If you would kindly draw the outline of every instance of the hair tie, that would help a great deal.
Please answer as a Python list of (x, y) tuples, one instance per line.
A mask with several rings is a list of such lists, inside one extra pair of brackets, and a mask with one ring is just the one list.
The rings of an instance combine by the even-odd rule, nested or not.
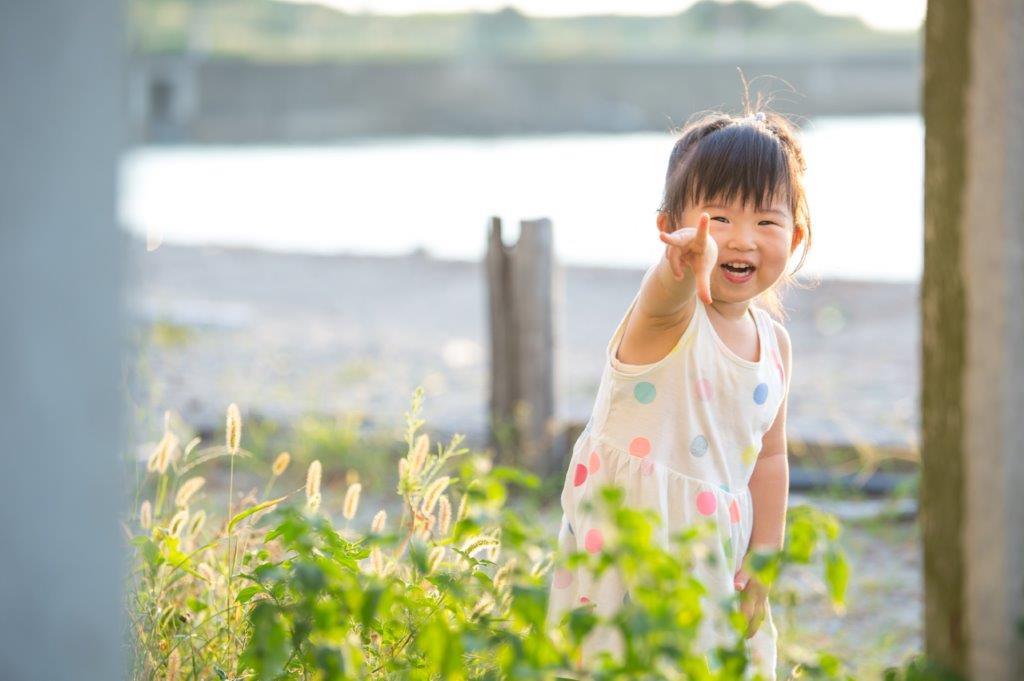
[(752, 122), (762, 122), (762, 123), (766, 121), (766, 116), (764, 112), (760, 112), (752, 113), (746, 119)]

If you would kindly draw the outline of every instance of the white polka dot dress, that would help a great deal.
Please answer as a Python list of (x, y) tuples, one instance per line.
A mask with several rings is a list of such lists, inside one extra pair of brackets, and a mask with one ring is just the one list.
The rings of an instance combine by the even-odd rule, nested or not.
[[(759, 361), (750, 361), (736, 355), (717, 334), (699, 297), (690, 323), (670, 353), (655, 363), (634, 366), (622, 363), (615, 356), (629, 316), (639, 299), (638, 291), (607, 347), (606, 362), (591, 418), (574, 446), (561, 496), (563, 513), (558, 544), (563, 556), (576, 551), (601, 552), (610, 530), (606, 521), (583, 504), (602, 485), (615, 482), (625, 490), (625, 505), (655, 510), (662, 521), (655, 537), (661, 546), (671, 548), (669, 536), (703, 521), (710, 531), (702, 541), (718, 560), (696, 560), (694, 570), (707, 588), (700, 650), (712, 650), (714, 640), (735, 641), (717, 601), (737, 594), (732, 582), (749, 544), (753, 520), (752, 496), (747, 486), (765, 434), (773, 422), (783, 398), (785, 377), (774, 326), (766, 311), (750, 306), (759, 337)], [(553, 572), (548, 619), (553, 624), (568, 610), (588, 603), (600, 616), (611, 616), (628, 597), (618, 570), (608, 570), (596, 581), (587, 570), (560, 567)], [(746, 643), (752, 664), (749, 678), (775, 679), (777, 633), (769, 606), (758, 631)], [(604, 648), (618, 655), (622, 646), (615, 629), (599, 628), (584, 642), (582, 664)]]

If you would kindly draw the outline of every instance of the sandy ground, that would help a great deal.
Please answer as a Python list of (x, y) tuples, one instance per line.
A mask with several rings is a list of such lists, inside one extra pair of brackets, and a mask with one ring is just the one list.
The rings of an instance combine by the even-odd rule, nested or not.
[[(478, 263), (436, 260), (421, 254), (399, 257), (293, 255), (244, 250), (163, 245), (151, 253), (133, 243), (128, 304), (135, 321), (160, 324), (159, 341), (145, 343), (129, 381), (134, 399), (155, 415), (170, 407), (196, 426), (219, 426), (226, 404), (236, 401), (246, 413), (286, 419), (304, 412), (362, 411), (370, 426), (401, 427), (415, 386), (427, 388), (423, 414), (431, 428), (483, 435), (488, 395), (487, 303), (483, 269)], [(916, 285), (825, 280), (810, 290), (792, 289), (785, 299), (795, 356), (787, 429), (791, 441), (887, 444), (915, 449), (918, 420), (918, 289)], [(586, 421), (600, 377), (606, 344), (640, 284), (643, 270), (571, 266), (559, 268), (564, 291), (558, 330), (558, 411), (563, 419)]]

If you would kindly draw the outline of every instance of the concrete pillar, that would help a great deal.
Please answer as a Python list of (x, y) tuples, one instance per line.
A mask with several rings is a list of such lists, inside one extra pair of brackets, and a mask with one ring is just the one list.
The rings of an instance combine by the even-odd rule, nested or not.
[(123, 563), (119, 516), (123, 481), (118, 464), (124, 448), (118, 396), (121, 350), (121, 307), (119, 298), (123, 255), (115, 219), (116, 166), (121, 144), (122, 4), (111, 0), (35, 0), (0, 3), (0, 271), (0, 435), (3, 453), (0, 480), (0, 673), (4, 679), (116, 679), (124, 676), (122, 607)]

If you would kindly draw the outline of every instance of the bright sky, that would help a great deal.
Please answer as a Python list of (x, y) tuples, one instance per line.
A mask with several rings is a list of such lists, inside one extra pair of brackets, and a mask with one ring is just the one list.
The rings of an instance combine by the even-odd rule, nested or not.
[[(558, 16), (588, 14), (628, 14), (645, 15), (674, 14), (693, 4), (697, 0), (309, 0), (351, 11), (368, 11), (380, 13), (403, 14), (419, 12), (454, 12), (472, 10), (492, 11), (512, 5), (524, 13), (538, 16)], [(915, 29), (923, 22), (927, 0), (803, 0), (824, 13), (854, 15), (860, 16), (867, 24), (880, 29)], [(787, 0), (756, 0), (761, 5), (775, 5)]]

